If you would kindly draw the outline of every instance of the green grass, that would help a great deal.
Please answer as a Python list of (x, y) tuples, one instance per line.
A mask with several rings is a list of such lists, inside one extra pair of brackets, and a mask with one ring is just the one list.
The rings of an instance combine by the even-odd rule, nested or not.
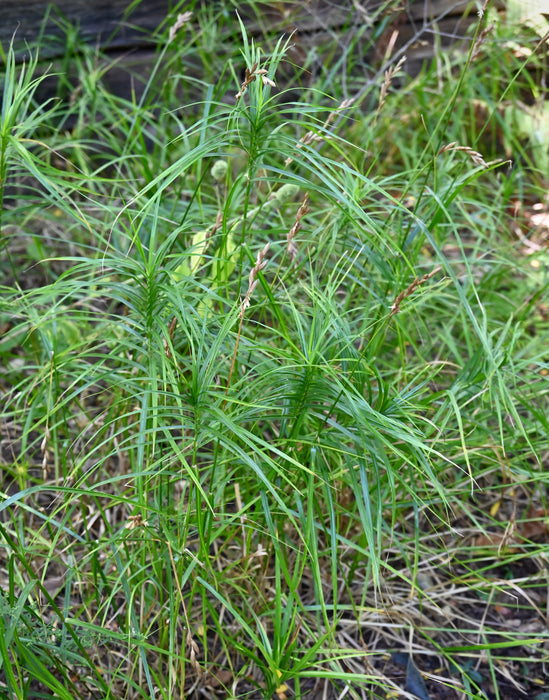
[[(543, 151), (522, 135), (513, 106), (544, 97), (531, 78), (542, 65), (537, 51), (511, 53), (509, 32), (502, 23), (474, 51), (449, 53), (414, 79), (372, 71), (365, 90), (355, 76), (367, 66), (357, 49), (366, 41), (333, 39), (333, 59), (310, 86), (292, 55), (292, 40), (268, 33), (256, 41), (232, 11), (197, 8), (170, 43), (171, 17), (159, 31), (157, 63), (147, 84), (130, 101), (110, 94), (104, 84), (105, 66), (91, 48), (71, 56), (72, 74), (59, 76), (59, 101), (42, 104), (36, 69), (42, 46), (32, 48), (26, 66), (15, 65), (12, 48), (6, 46), (0, 144), (1, 354), (0, 696), (10, 698), (353, 697), (511, 698), (520, 686), (530, 698), (542, 691), (548, 636), (544, 622), (547, 519), (547, 228), (533, 226), (537, 203), (547, 207)], [(526, 30), (514, 44), (534, 50), (539, 40)], [(476, 39), (492, 16), (475, 25)], [(311, 55), (301, 65), (314, 74)]]

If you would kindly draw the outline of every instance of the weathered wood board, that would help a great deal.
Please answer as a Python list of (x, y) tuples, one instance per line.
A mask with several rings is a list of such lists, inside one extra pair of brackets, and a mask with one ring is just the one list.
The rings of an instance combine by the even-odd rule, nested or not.
[[(64, 39), (63, 20), (77, 28), (82, 41), (110, 47), (114, 49), (150, 44), (152, 36), (159, 25), (167, 16), (175, 3), (168, 0), (143, 0), (130, 11), (127, 9), (134, 4), (124, 0), (57, 0), (53, 2), (44, 0), (0, 0), (0, 40), (5, 48), (15, 33), (15, 44), (20, 48), (25, 42), (32, 44), (42, 35)], [(60, 56), (63, 47), (60, 43), (57, 50)]]
[[(295, 47), (305, 53), (315, 46), (321, 56), (323, 43), (328, 43), (336, 35), (341, 37), (343, 46), (354, 32), (365, 30), (364, 26), (375, 28), (383, 11), (384, 29), (377, 44), (377, 59), (381, 60), (396, 31), (397, 40), (396, 47), (406, 45), (407, 71), (415, 73), (423, 61), (433, 56), (435, 44), (444, 46), (464, 36), (468, 25), (477, 19), (475, 3), (471, 0), (347, 0), (338, 3), (331, 0), (287, 0), (279, 2), (257, 2), (253, 5), (227, 0), (218, 0), (214, 3), (202, 0), (202, 4), (214, 5), (224, 11), (226, 18), (233, 16), (236, 24), (236, 9), (243, 19), (249, 34), (260, 37), (267, 28), (280, 34), (293, 32)], [(110, 57), (116, 59), (116, 67), (109, 71), (107, 82), (111, 91), (124, 97), (137, 87), (135, 73), (146, 75), (154, 63), (154, 48), (159, 26), (165, 28), (175, 21), (177, 14), (200, 3), (192, 2), (180, 4), (175, 0), (142, 0), (136, 3), (125, 0), (57, 0), (53, 3), (46, 0), (0, 0), (0, 41), (5, 52), (13, 36), (18, 55), (23, 59), (28, 47), (39, 41), (41, 58), (51, 60), (64, 55), (67, 23), (77, 30), (77, 40), (73, 39), (72, 50), (78, 49), (78, 43), (101, 47)], [(364, 55), (364, 61), (376, 61), (376, 56)]]
[[(114, 49), (144, 46), (152, 42), (153, 33), (170, 15), (176, 7), (180, 13), (186, 10), (186, 3), (178, 8), (177, 0), (142, 0), (138, 3), (125, 0), (58, 0), (51, 2), (44, 0), (0, 0), (0, 40), (5, 49), (14, 32), (18, 46), (36, 41), (41, 34), (63, 38), (63, 19), (77, 28), (82, 41)], [(308, 32), (332, 30), (366, 21), (368, 17), (384, 5), (389, 5), (386, 0), (364, 0), (360, 3), (347, 0), (337, 3), (326, 0), (308, 0), (255, 3), (260, 12), (254, 12), (247, 3), (217, 0), (217, 6), (226, 5), (226, 12), (236, 14), (236, 9), (245, 20), (250, 33), (259, 33), (266, 27), (289, 31)], [(400, 3), (392, 2), (396, 14), (415, 24), (422, 20), (462, 16), (467, 8), (473, 6), (471, 0), (404, 0)], [(189, 7), (195, 3), (187, 3)]]

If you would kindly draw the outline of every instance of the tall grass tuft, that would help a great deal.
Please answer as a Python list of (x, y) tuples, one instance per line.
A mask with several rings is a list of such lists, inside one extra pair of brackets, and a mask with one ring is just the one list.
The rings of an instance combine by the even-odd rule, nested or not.
[[(341, 89), (345, 66), (357, 66), (357, 42), (332, 47), (341, 57), (314, 85), (284, 87), (293, 38), (268, 35), (260, 46), (239, 16), (196, 4), (168, 21), (159, 39), (157, 63), (141, 97), (117, 98), (104, 89), (102, 69), (89, 76), (86, 52), (77, 71), (81, 103), (38, 104), (37, 48), (26, 65), (17, 66), (11, 46), (6, 55), (0, 143), (0, 233), (2, 240), (1, 356), (0, 693), (10, 697), (163, 698), (206, 697), (379, 697), (399, 693), (434, 694), (439, 683), (467, 698), (483, 697), (516, 670), (509, 649), (537, 674), (539, 657), (531, 645), (546, 643), (547, 632), (538, 627), (530, 643), (500, 625), (501, 593), (510, 590), (538, 623), (546, 495), (544, 478), (547, 388), (544, 249), (532, 227), (513, 235), (512, 218), (540, 199), (539, 174), (529, 171), (526, 147), (509, 127), (496, 145), (484, 137), (505, 127), (497, 110), (523, 87), (528, 64), (512, 62), (498, 73), (501, 92), (491, 96), (486, 67), (506, 53), (505, 27), (487, 31), (488, 13), (479, 23), (468, 54), (447, 55), (447, 66), (404, 80), (400, 56), (355, 93)], [(218, 61), (210, 43), (222, 39), (225, 53)], [(478, 100), (485, 104), (486, 123), (477, 124)], [(520, 155), (510, 170), (508, 148)], [(493, 57), (484, 51), (496, 35)]]

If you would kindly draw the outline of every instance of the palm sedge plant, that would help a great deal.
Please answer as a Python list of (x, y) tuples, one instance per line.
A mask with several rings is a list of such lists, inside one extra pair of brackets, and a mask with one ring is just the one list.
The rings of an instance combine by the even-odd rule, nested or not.
[[(241, 20), (236, 53), (191, 112), (164, 109), (155, 122), (151, 82), (138, 102), (117, 100), (92, 83), (98, 120), (90, 126), (79, 111), (74, 132), (75, 173), (32, 161), (39, 188), (25, 200), (26, 215), (4, 244), (13, 259), (17, 240), (32, 241), (34, 261), (45, 273), (24, 286), (15, 262), (3, 290), (3, 421), (11, 445), (2, 502), (3, 583), (0, 650), (2, 693), (24, 699), (46, 690), (56, 696), (174, 698), (223, 693), (228, 697), (306, 697), (314, 687), (362, 698), (399, 691), (399, 683), (384, 670), (383, 652), (426, 648), (449, 665), (445, 683), (480, 698), (481, 680), (458, 656), (481, 648), (495, 654), (518, 640), (450, 644), (450, 625), (430, 564), (446, 557), (456, 511), (484, 530), (473, 505), (480, 485), (504, 500), (506, 483), (540, 483), (540, 472), (507, 455), (540, 454), (535, 426), (543, 424), (542, 391), (528, 368), (543, 356), (523, 335), (537, 296), (504, 319), (511, 302), (495, 290), (509, 264), (511, 246), (499, 246), (486, 273), (477, 262), (493, 252), (493, 239), (479, 239), (474, 258), (461, 236), (481, 210), (494, 217), (494, 205), (473, 206), (467, 192), (499, 173), (475, 148), (443, 139), (466, 78), (450, 86), (444, 109), (412, 166), (395, 177), (371, 151), (387, 136), (384, 118), (395, 68), (385, 75), (378, 112), (363, 115), (352, 99), (328, 99), (325, 92), (307, 90), (307, 102), (286, 101), (276, 78), (290, 44), (282, 39), (266, 54), (249, 37)], [(51, 118), (33, 104), (31, 73), (17, 75), (10, 51), (4, 96), (23, 125)], [(189, 49), (200, 54), (203, 30), (216, 24), (207, 13), (195, 22), (189, 15), (177, 22)], [(2, 172), (21, 150), (13, 147), (13, 120), (1, 123), (8, 144)], [(63, 152), (58, 133), (51, 129), (42, 142), (47, 153)], [(415, 663), (408, 661), (408, 691), (428, 693), (414, 677)], [(109, 158), (97, 161), (98, 135), (107, 139)], [(471, 577), (471, 590), (485, 591), (489, 576)], [(34, 228), (36, 220), (54, 233), (44, 239)], [(166, 61), (169, 44), (164, 42), (157, 69)], [(487, 665), (496, 680), (497, 663)]]

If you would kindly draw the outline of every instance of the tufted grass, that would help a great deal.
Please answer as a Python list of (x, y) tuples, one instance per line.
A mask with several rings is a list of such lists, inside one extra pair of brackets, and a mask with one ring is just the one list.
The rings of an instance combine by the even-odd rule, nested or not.
[(158, 31), (158, 59), (150, 77), (130, 101), (111, 95), (104, 84), (105, 66), (89, 48), (74, 56), (70, 86), (59, 76), (61, 101), (43, 102), (35, 73), (41, 47), (31, 47), (26, 67), (15, 64), (11, 47), (6, 47), (0, 142), (1, 329), (0, 693), (7, 698), (353, 697), (510, 698), (543, 690), (546, 649), (547, 421), (546, 192), (545, 143), (522, 133), (525, 118), (541, 120), (539, 38), (526, 29), (518, 40), (491, 11), (475, 25), (469, 51), (445, 53), (413, 79), (404, 76), (396, 56), (372, 69), (358, 50), (366, 41), (336, 39), (325, 68), (303, 63), (316, 80), (309, 85), (292, 52), (293, 38), (266, 31), (260, 42), (230, 9), (198, 8), (177, 28), (174, 13)]

